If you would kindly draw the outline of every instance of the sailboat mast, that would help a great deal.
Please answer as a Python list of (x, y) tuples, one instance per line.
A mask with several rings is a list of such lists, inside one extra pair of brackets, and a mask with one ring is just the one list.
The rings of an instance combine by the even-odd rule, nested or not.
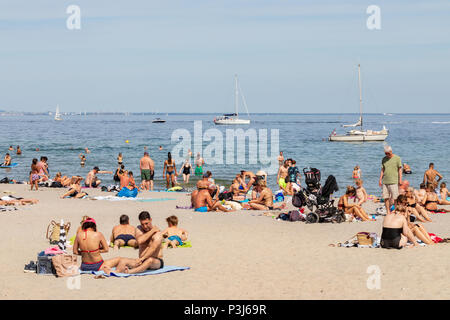
[(358, 64), (358, 78), (359, 84), (360, 102), (360, 128), (362, 132), (363, 121), (362, 118), (362, 92), (361, 81), (360, 68), (360, 64)]
[(238, 117), (238, 103), (239, 99), (238, 92), (238, 83), (237, 74), (235, 74), (235, 112)]

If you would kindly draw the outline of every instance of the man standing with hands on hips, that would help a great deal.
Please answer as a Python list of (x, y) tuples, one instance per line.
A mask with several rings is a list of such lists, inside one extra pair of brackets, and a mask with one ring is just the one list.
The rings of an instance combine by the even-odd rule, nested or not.
[(397, 155), (393, 154), (391, 146), (386, 145), (384, 148), (385, 156), (382, 160), (382, 166), (379, 180), (379, 184), (382, 189), (382, 196), (385, 202), (387, 215), (391, 213), (390, 209), (396, 199), (397, 199), (399, 192), (398, 186), (402, 183), (402, 167), (401, 158)]

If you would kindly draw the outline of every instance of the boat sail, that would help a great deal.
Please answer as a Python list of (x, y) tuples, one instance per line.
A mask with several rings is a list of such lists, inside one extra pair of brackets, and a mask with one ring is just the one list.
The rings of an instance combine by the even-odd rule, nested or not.
[(359, 142), (370, 141), (383, 141), (387, 138), (388, 134), (388, 130), (383, 125), (383, 129), (379, 131), (369, 130), (363, 130), (363, 122), (362, 99), (362, 95), (360, 69), (360, 65), (358, 65), (358, 78), (360, 98), (360, 113), (359, 120), (354, 124), (343, 125), (343, 127), (359, 127), (359, 130), (354, 129), (347, 132), (346, 134), (342, 135), (337, 134), (335, 129), (329, 136), (329, 141)]
[(217, 117), (212, 121), (217, 125), (237, 125), (250, 124), (250, 120), (248, 119), (241, 119), (240, 120), (238, 111), (239, 105), (239, 94), (240, 92), (243, 100), (243, 103), (247, 111), (247, 115), (249, 116), (248, 110), (244, 96), (240, 91), (240, 87), (239, 87), (237, 75), (235, 75), (235, 113), (225, 114), (222, 115), (224, 116)]
[(57, 105), (55, 115), (54, 120), (59, 121), (63, 120), (60, 113), (59, 109), (59, 105)]

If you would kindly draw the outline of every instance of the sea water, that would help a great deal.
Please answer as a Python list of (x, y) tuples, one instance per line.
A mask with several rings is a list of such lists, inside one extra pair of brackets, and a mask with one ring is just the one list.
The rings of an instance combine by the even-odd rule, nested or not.
[[(411, 166), (413, 174), (404, 176), (414, 187), (418, 187), (430, 162), (435, 162), (435, 167), (444, 177), (444, 181), (450, 182), (450, 114), (396, 114), (389, 116), (378, 114), (365, 114), (364, 119), (365, 129), (380, 130), (385, 125), (389, 130), (389, 135), (385, 142), (348, 143), (327, 141), (327, 137), (335, 127), (340, 134), (345, 132), (341, 125), (357, 122), (358, 114), (251, 114), (251, 124), (244, 126), (216, 126), (213, 122), (214, 114), (170, 114), (166, 115), (65, 115), (62, 121), (54, 121), (53, 117), (40, 115), (0, 116), (0, 149), (2, 160), (10, 145), (20, 145), (23, 153), (19, 157), (14, 152), (9, 152), (18, 166), (11, 169), (0, 169), (0, 179), (6, 176), (23, 181), (28, 179), (32, 159), (47, 155), (51, 178), (59, 171), (64, 175), (80, 175), (86, 178), (87, 172), (97, 165), (101, 170), (115, 171), (117, 167), (117, 156), (121, 151), (126, 169), (133, 171), (136, 181), (140, 182), (139, 161), (146, 147), (155, 163), (155, 184), (157, 189), (164, 189), (163, 164), (168, 154), (178, 142), (171, 142), (172, 133), (177, 129), (186, 129), (194, 136), (194, 121), (201, 121), (203, 132), (211, 128), (219, 129), (225, 137), (227, 129), (267, 129), (270, 150), (270, 131), (279, 129), (279, 150), (283, 151), (285, 159), (294, 158), (300, 170), (310, 166), (321, 170), (323, 184), (328, 175), (335, 175), (340, 189), (339, 194), (343, 193), (347, 185), (353, 185), (352, 172), (355, 165), (360, 165), (365, 186), (369, 194), (380, 195), (381, 191), (378, 185), (384, 143), (391, 145), (395, 154)], [(207, 164), (203, 171), (210, 170), (218, 183), (228, 185), (241, 168), (255, 172), (261, 168), (262, 164), (248, 164), (248, 139), (245, 151), (245, 164)], [(79, 156), (87, 146), (90, 150), (85, 167), (81, 167)], [(103, 174), (98, 176), (106, 184), (113, 184), (113, 175)], [(276, 189), (275, 174), (269, 175), (269, 185)], [(165, 118), (166, 123), (151, 123), (155, 117)], [(197, 181), (192, 174), (190, 188)], [(211, 142), (203, 141), (203, 148)], [(178, 172), (182, 163), (176, 163)], [(182, 182), (182, 176), (178, 176), (178, 182)], [(193, 140), (191, 151), (195, 152)], [(226, 150), (224, 141), (224, 163)]]

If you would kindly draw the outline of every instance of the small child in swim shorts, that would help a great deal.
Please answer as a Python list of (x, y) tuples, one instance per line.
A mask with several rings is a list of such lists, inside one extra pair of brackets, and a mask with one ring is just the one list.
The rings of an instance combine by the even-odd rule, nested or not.
[(163, 243), (163, 248), (167, 248), (170, 246), (173, 248), (183, 245), (183, 241), (187, 240), (188, 233), (187, 231), (183, 229), (178, 227), (178, 219), (175, 215), (168, 217), (166, 220), (168, 224), (168, 228), (165, 229), (162, 233), (163, 237), (167, 238), (164, 244)]

